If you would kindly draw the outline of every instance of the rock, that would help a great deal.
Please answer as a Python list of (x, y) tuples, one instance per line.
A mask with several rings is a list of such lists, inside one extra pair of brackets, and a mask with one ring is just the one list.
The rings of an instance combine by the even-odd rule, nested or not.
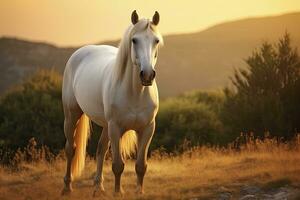
[(251, 195), (250, 194), (246, 195), (240, 198), (239, 200), (257, 200), (258, 199), (255, 195)]
[(288, 198), (290, 200), (299, 200), (300, 198), (300, 190), (294, 190), (293, 192), (289, 193)]
[(261, 192), (261, 190), (259, 187), (253, 186), (245, 186), (241, 189), (241, 193), (242, 195), (253, 194), (251, 195), (256, 194)]
[(274, 199), (273, 195), (268, 194), (264, 194), (260, 197), (262, 197), (262, 200), (273, 200)]
[(274, 199), (275, 200), (287, 200), (288, 194), (287, 192), (281, 192), (277, 193), (273, 195)]
[(287, 192), (286, 193), (290, 191), (292, 189), (290, 188), (286, 186), (287, 187), (282, 187), (278, 190), (280, 191), (283, 192)]
[(228, 192), (224, 193), (219, 194), (219, 195), (217, 199), (220, 200), (230, 200), (232, 196), (232, 194)]

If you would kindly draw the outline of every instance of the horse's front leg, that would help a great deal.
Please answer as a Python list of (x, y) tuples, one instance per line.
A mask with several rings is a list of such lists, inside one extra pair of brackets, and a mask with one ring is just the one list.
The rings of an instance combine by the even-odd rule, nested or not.
[(138, 132), (138, 142), (137, 155), (137, 159), (135, 167), (136, 172), (137, 176), (137, 191), (138, 193), (142, 193), (144, 192), (143, 188), (143, 184), (144, 176), (146, 172), (147, 168), (147, 155), (149, 146), (154, 132), (155, 126), (155, 122), (153, 121), (147, 126), (143, 129)]
[(124, 162), (121, 154), (121, 150), (120, 141), (123, 133), (120, 127), (114, 122), (109, 122), (108, 125), (108, 135), (111, 143), (112, 155), (112, 170), (115, 176), (115, 193), (118, 194), (122, 194), (123, 192), (121, 185), (121, 176), (124, 169)]
[(96, 175), (94, 181), (95, 188), (94, 192), (94, 196), (96, 195), (97, 191), (99, 191), (104, 192), (104, 188), (103, 183), (104, 179), (103, 174), (103, 166), (105, 158), (109, 145), (109, 141), (107, 127), (103, 127), (102, 131), (98, 144), (96, 156), (97, 158), (97, 170)]

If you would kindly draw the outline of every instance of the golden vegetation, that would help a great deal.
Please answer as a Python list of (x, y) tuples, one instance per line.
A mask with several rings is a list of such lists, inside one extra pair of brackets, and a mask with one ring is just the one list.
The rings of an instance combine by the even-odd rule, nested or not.
[[(300, 187), (300, 138), (298, 135), (295, 139), (288, 143), (281, 142), (280, 140), (266, 138), (263, 140), (255, 140), (251, 137), (243, 138), (247, 141), (245, 145), (234, 145), (228, 148), (206, 147), (207, 146), (190, 148), (186, 147), (185, 153), (178, 155), (170, 155), (161, 150), (157, 150), (153, 152), (149, 161), (145, 182), (145, 194), (142, 196), (135, 194), (135, 178), (134, 161), (129, 159), (126, 163), (125, 170), (123, 174), (123, 187), (125, 191), (125, 196), (121, 199), (190, 199), (194, 198), (203, 199), (213, 199), (223, 192), (228, 192), (232, 193), (234, 199), (239, 198), (241, 188), (246, 185), (254, 185), (258, 186), (264, 190), (272, 189), (283, 186), (288, 185), (296, 188)], [(49, 163), (45, 161), (45, 157), (41, 157), (41, 160), (27, 160), (19, 163), (17, 170), (14, 170), (10, 167), (0, 167), (0, 199), (20, 199), (24, 200), (37, 199), (94, 199), (92, 195), (93, 189), (93, 178), (96, 166), (94, 160), (87, 158), (86, 167), (82, 176), (79, 180), (74, 183), (74, 191), (70, 197), (61, 197), (60, 193), (63, 186), (63, 179), (65, 168), (65, 160), (59, 155), (55, 160)], [(109, 199), (113, 198), (113, 186), (114, 178), (111, 169), (111, 160), (108, 158), (104, 166), (106, 194), (99, 196), (98, 199)], [(26, 149), (33, 152), (32, 156), (36, 158), (34, 154), (39, 152), (32, 142), (33, 147)]]

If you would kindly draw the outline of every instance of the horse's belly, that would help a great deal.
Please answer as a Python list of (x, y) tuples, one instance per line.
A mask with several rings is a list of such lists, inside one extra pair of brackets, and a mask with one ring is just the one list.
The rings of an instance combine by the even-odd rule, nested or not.
[(84, 71), (81, 77), (77, 79), (74, 90), (75, 91), (75, 95), (77, 102), (84, 113), (91, 117), (94, 116), (98, 117), (103, 115), (104, 114), (103, 103), (101, 96), (101, 85), (99, 85), (99, 81), (95, 80), (94, 80), (93, 76), (85, 75)]
[(111, 62), (115, 56), (115, 48), (101, 47), (103, 48), (93, 47), (90, 49), (88, 47), (86, 51), (90, 51), (90, 54), (83, 58), (82, 59), (76, 71), (73, 82), (73, 87), (76, 100), (83, 112), (87, 114), (94, 122), (102, 126), (105, 124), (104, 113), (103, 96), (105, 84), (110, 83), (109, 76), (111, 68)]
[(106, 127), (107, 125), (107, 123), (104, 117), (105, 116), (89, 116), (89, 117), (93, 122), (102, 127)]

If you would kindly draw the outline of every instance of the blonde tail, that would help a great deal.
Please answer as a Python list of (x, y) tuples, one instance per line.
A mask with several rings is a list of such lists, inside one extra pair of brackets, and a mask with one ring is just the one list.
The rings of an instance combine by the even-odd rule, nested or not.
[(136, 152), (136, 148), (137, 142), (136, 132), (132, 130), (125, 132), (121, 139), (121, 146), (122, 154), (123, 158), (129, 157), (129, 158)]
[(87, 140), (89, 136), (90, 128), (89, 119), (87, 115), (83, 114), (78, 121), (76, 125), (74, 140), (75, 146), (75, 154), (74, 154), (71, 166), (71, 176), (75, 178), (80, 176), (85, 164), (85, 158), (86, 152)]

